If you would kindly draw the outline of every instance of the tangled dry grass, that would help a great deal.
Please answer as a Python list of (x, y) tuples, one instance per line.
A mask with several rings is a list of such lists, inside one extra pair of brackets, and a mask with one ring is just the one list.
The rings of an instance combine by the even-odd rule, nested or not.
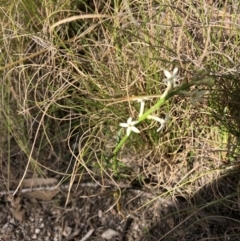
[[(181, 196), (189, 200), (198, 193), (204, 185), (211, 183), (224, 175), (227, 169), (238, 170), (236, 162), (239, 157), (239, 53), (239, 1), (179, 1), (162, 3), (158, 1), (114, 1), (108, 0), (103, 2), (91, 1), (46, 1), (42, 4), (16, 0), (12, 3), (1, 7), (1, 92), (0, 126), (1, 130), (0, 143), (2, 190), (19, 190), (24, 179), (45, 178), (55, 178), (60, 184), (69, 183), (69, 199), (72, 185), (91, 180), (101, 187), (105, 186), (104, 179), (111, 180), (121, 195), (123, 184), (133, 187), (140, 187), (167, 199)], [(189, 83), (201, 75), (214, 81), (215, 85), (206, 89), (207, 95), (205, 101), (194, 106), (185, 97), (177, 96), (168, 101), (158, 113), (159, 117), (169, 111), (172, 119), (161, 134), (156, 133), (154, 123), (147, 122), (141, 125), (143, 130), (139, 136), (132, 136), (118, 156), (118, 173), (114, 173), (112, 163), (107, 159), (116, 144), (119, 128), (118, 124), (126, 120), (129, 115), (137, 117), (139, 104), (129, 101), (129, 96), (160, 95), (165, 87), (162, 82), (164, 69), (172, 69), (176, 66), (180, 68), (181, 83)], [(119, 194), (116, 203), (122, 198)], [(149, 102), (149, 107), (155, 100)]]

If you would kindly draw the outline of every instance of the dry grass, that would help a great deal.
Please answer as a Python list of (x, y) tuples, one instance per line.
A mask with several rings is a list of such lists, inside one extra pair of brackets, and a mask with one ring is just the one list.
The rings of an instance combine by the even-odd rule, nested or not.
[[(56, 3), (49, 1), (39, 4), (28, 5), (26, 1), (17, 0), (9, 6), (1, 6), (1, 72), (2, 76), (1, 93), (1, 164), (7, 189), (11, 188), (11, 180), (18, 178), (22, 180), (27, 177), (54, 176), (61, 180), (70, 179), (70, 183), (77, 182), (86, 175), (96, 180), (103, 178), (112, 178), (116, 184), (124, 179), (128, 183), (136, 181), (158, 192), (166, 191), (163, 195), (192, 195), (200, 189), (202, 185), (210, 182), (222, 173), (226, 164), (230, 165), (239, 155), (238, 145), (239, 135), (239, 47), (239, 16), (236, 12), (237, 5), (230, 1), (221, 6), (189, 1), (176, 1), (173, 6), (171, 2), (163, 4), (153, 1), (106, 1), (103, 5), (91, 0), (87, 8), (80, 0), (75, 3), (63, 1)], [(172, 70), (175, 66), (179, 67), (183, 83), (191, 83), (204, 69), (205, 75), (215, 81), (215, 86), (207, 89), (208, 96), (203, 104), (192, 105), (185, 97), (176, 96), (168, 101), (157, 114), (163, 117), (166, 112), (171, 112), (171, 120), (163, 132), (157, 134), (155, 124), (147, 121), (141, 125), (141, 135), (132, 135), (118, 157), (118, 176), (114, 175), (112, 163), (105, 158), (110, 155), (116, 144), (120, 123), (125, 121), (130, 115), (136, 118), (138, 114), (139, 103), (128, 101), (128, 96), (157, 95), (162, 93), (165, 87), (162, 82), (164, 69)], [(147, 107), (155, 103), (153, 98)], [(117, 101), (121, 98), (126, 101)]]

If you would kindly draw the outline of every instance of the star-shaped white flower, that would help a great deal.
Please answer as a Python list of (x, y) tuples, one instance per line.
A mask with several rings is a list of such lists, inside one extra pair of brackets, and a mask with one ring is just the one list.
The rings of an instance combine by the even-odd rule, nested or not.
[(164, 73), (166, 77), (167, 78), (163, 79), (163, 82), (167, 84), (167, 85), (171, 84), (173, 87), (177, 87), (180, 84), (178, 78), (177, 74), (178, 70), (179, 69), (175, 67), (173, 71), (173, 73), (168, 72), (170, 71), (164, 70)]
[(137, 121), (132, 121), (132, 117), (129, 117), (127, 121), (127, 123), (120, 123), (119, 125), (124, 128), (127, 128), (127, 136), (129, 136), (131, 132), (132, 131), (136, 133), (140, 133), (140, 131), (134, 126), (139, 122)]
[(165, 119), (161, 118), (160, 118), (156, 116), (149, 115), (148, 118), (148, 119), (152, 119), (160, 123), (160, 127), (157, 129), (157, 133), (158, 132), (165, 127), (165, 126), (167, 122), (170, 118), (168, 112), (165, 117)]

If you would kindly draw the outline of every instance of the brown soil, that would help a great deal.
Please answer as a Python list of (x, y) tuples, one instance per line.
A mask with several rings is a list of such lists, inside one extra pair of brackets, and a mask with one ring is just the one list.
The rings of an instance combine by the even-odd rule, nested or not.
[[(240, 240), (239, 230), (240, 228), (240, 209), (238, 193), (239, 173), (230, 173), (216, 181), (202, 188), (194, 197), (187, 199), (186, 197), (176, 196), (173, 198), (161, 198), (151, 193), (150, 190), (134, 189), (133, 187), (121, 188), (121, 196), (120, 190), (116, 190), (110, 183), (104, 188), (94, 183), (86, 183), (75, 188), (73, 188), (69, 197), (67, 190), (63, 190), (50, 201), (41, 201), (27, 196), (27, 194), (20, 194), (13, 199), (10, 195), (2, 195), (0, 205), (1, 214), (0, 219), (0, 240), (8, 241), (35, 240), (41, 241), (80, 240), (107, 240), (101, 237), (110, 235), (108, 240), (122, 240), (128, 241), (139, 240), (162, 240), (166, 241), (181, 240)], [(111, 235), (112, 232), (117, 235)]]

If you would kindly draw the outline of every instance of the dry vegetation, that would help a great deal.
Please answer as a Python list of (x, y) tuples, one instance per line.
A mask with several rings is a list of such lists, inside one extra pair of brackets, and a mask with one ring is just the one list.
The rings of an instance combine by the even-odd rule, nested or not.
[[(152, 0), (60, 1), (49, 0), (39, 1), (14, 0), (10, 3), (1, 0), (1, 36), (0, 71), (1, 75), (0, 94), (0, 119), (1, 137), (0, 141), (1, 187), (2, 193), (10, 190), (17, 191), (22, 188), (36, 185), (34, 180), (57, 180), (59, 185), (69, 185), (66, 200), (71, 199), (71, 190), (90, 182), (100, 193), (107, 185), (111, 186), (110, 198), (115, 199), (108, 208), (114, 207), (123, 217), (120, 205), (125, 197), (122, 193), (126, 188), (144, 190), (145, 194), (152, 193), (145, 201), (151, 206), (158, 196), (165, 200), (185, 199), (181, 207), (185, 212), (179, 212), (179, 223), (186, 223), (193, 217), (193, 213), (198, 213), (197, 230), (207, 226), (207, 216), (213, 213), (220, 216), (223, 221), (209, 220), (224, 224), (227, 212), (235, 212), (239, 209), (238, 190), (238, 171), (240, 127), (239, 123), (240, 84), (239, 79), (240, 53), (239, 34), (240, 18), (238, 1), (174, 1), (156, 1)], [(123, 133), (119, 133), (119, 123), (125, 122), (129, 116), (137, 118), (140, 104), (128, 99), (132, 96), (161, 95), (165, 88), (163, 70), (171, 71), (178, 66), (181, 83), (190, 83), (195, 80), (208, 79), (214, 86), (199, 85), (197, 88), (206, 90), (204, 102), (193, 105), (188, 98), (178, 95), (172, 97), (158, 111), (158, 116), (162, 117), (169, 111), (171, 118), (164, 130), (157, 134), (157, 124), (149, 121), (141, 122), (141, 133), (131, 135), (113, 162), (110, 157)], [(162, 213), (162, 220), (167, 220), (168, 228), (156, 234), (153, 227), (143, 231), (151, 234), (147, 240), (175, 240), (172, 235), (179, 240), (196, 240), (179, 238), (177, 221)], [(217, 192), (210, 188), (204, 193), (205, 199), (198, 198), (204, 185), (209, 184), (219, 189), (212, 181), (222, 180), (230, 186), (231, 193)], [(211, 235), (212, 240), (225, 240), (225, 234), (213, 231)], [(155, 104), (156, 98), (146, 103), (146, 109)], [(223, 203), (229, 209), (219, 211), (218, 206)], [(229, 234), (235, 241), (239, 239), (235, 231)], [(131, 210), (139, 210), (146, 205), (142, 203)], [(231, 220), (238, 222), (238, 216), (231, 216)], [(229, 198), (236, 208), (228, 204)], [(57, 196), (48, 194), (52, 200)], [(195, 210), (190, 215), (186, 210)], [(210, 211), (203, 208), (210, 206)], [(140, 239), (136, 236), (133, 240)], [(203, 220), (201, 225), (199, 219)]]

